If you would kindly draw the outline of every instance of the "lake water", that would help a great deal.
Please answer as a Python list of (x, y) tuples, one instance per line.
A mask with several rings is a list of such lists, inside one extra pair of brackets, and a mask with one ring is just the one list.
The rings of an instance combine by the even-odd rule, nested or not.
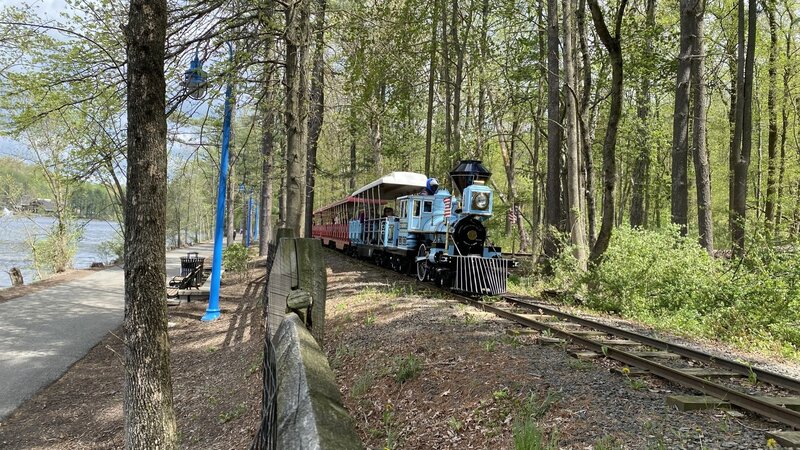
[[(43, 237), (55, 222), (53, 217), (7, 215), (0, 209), (0, 288), (11, 286), (10, 278), (6, 272), (13, 267), (21, 268), (26, 284), (34, 280), (36, 273), (33, 267), (30, 247), (27, 243), (32, 236)], [(104, 242), (117, 238), (119, 226), (117, 223), (98, 220), (91, 220), (79, 219), (75, 222), (83, 227), (83, 237), (79, 243), (73, 263), (73, 268), (89, 268), (92, 262), (100, 261), (105, 262), (113, 256), (100, 254), (99, 246)]]

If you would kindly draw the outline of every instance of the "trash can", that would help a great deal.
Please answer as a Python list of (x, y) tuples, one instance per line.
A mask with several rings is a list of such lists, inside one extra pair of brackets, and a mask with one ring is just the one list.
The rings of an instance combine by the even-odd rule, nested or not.
[(186, 257), (181, 257), (181, 276), (187, 276), (199, 266), (203, 265), (205, 257), (199, 257), (197, 252), (189, 252)]

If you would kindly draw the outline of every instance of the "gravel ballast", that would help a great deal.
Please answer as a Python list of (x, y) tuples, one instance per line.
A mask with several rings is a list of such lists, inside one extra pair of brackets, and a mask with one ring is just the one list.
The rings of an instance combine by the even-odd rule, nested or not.
[(328, 282), (326, 350), (347, 407), (356, 421), (357, 431), (367, 448), (448, 449), (514, 448), (514, 427), (533, 411), (535, 427), (565, 449), (748, 449), (767, 448), (766, 431), (782, 429), (780, 425), (745, 413), (716, 410), (681, 412), (666, 407), (666, 396), (694, 393), (653, 377), (631, 378), (608, 371), (622, 366), (609, 360), (580, 361), (568, 355), (561, 346), (538, 345), (538, 334), (514, 334), (517, 325), (462, 304), (407, 277), (381, 270), (331, 251), (327, 252)]

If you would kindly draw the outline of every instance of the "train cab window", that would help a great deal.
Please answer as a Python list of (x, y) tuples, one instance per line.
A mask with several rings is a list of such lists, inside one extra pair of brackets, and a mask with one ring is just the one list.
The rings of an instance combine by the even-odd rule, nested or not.
[(420, 200), (414, 200), (413, 207), (413, 217), (420, 217), (421, 213), (420, 206)]
[(407, 216), (407, 204), (406, 200), (402, 200), (399, 207), (400, 209), (400, 217), (402, 218), (406, 218)]
[(424, 201), (423, 204), (423, 212), (426, 213), (431, 213), (432, 211), (432, 202), (430, 201)]

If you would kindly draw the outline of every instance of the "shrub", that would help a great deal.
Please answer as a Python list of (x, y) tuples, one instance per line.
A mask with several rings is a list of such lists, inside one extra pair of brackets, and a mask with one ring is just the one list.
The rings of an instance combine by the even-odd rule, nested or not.
[(42, 270), (54, 273), (58, 273), (63, 272), (72, 267), (72, 263), (77, 250), (77, 245), (82, 236), (82, 229), (77, 229), (68, 222), (56, 222), (48, 231), (44, 238), (40, 239), (32, 238), (29, 242), (32, 253), (34, 266), (37, 272), (41, 273)]
[(603, 311), (623, 314), (661, 327), (708, 337), (714, 337), (746, 347), (767, 348), (798, 357), (800, 347), (800, 250), (797, 244), (777, 247), (770, 242), (769, 235), (752, 226), (748, 239), (745, 258), (729, 260), (715, 259), (696, 243), (696, 237), (681, 237), (677, 228), (655, 231), (644, 231), (622, 227), (616, 229), (602, 263), (588, 274), (575, 270), (570, 265), (571, 256), (565, 247), (564, 255), (554, 262), (554, 276), (551, 282), (574, 293), (582, 286), (588, 286), (586, 306)]
[(247, 268), (248, 254), (247, 248), (242, 245), (237, 243), (238, 244), (233, 244), (224, 249), (223, 254), (223, 265), (226, 271), (234, 273), (241, 273), (245, 272)]
[(114, 238), (103, 242), (97, 247), (99, 252), (106, 262), (121, 261), (124, 256), (124, 240), (120, 235)]

